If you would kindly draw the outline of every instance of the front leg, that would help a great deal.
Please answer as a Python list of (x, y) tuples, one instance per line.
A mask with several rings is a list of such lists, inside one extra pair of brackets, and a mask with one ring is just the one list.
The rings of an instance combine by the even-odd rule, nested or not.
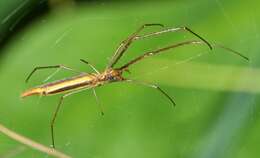
[(174, 98), (172, 98), (164, 91), (158, 86), (157, 85), (144, 82), (137, 81), (128, 79), (124, 80), (124, 81), (136, 84), (143, 85), (147, 87), (149, 87), (153, 88), (157, 90), (161, 93), (168, 99), (169, 99), (169, 100), (172, 104), (174, 108), (176, 105), (175, 101), (172, 99)]

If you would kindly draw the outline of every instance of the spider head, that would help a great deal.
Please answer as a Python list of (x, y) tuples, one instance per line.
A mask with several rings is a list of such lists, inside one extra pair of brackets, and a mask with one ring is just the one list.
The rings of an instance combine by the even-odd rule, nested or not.
[(104, 74), (105, 80), (112, 82), (119, 81), (125, 80), (124, 79), (122, 76), (122, 72), (121, 70), (113, 69), (109, 69), (107, 70), (106, 70)]

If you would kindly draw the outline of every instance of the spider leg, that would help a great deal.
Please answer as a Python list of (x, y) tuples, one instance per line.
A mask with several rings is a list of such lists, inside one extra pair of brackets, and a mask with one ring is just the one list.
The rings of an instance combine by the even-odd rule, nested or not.
[(249, 61), (249, 58), (242, 54), (234, 50), (219, 44), (213, 44), (213, 47), (221, 48), (229, 52), (239, 56), (243, 58), (248, 61)]
[[(119, 68), (121, 70), (127, 70), (129, 66), (147, 57), (155, 55), (166, 51), (167, 50), (172, 49), (186, 45), (190, 45), (192, 44), (196, 45), (205, 44), (203, 41), (199, 41), (193, 40), (191, 41), (187, 41), (181, 42), (165, 47), (150, 51), (146, 52), (143, 54), (130, 61), (124, 65)], [(249, 58), (240, 53), (229, 48), (225, 47), (221, 45), (214, 44), (211, 46), (221, 48), (232, 53), (241, 57), (248, 61), (249, 61)]]
[[(62, 69), (71, 71), (79, 73), (80, 72), (73, 69), (63, 65), (54, 65), (52, 66), (39, 66), (35, 67), (31, 73), (29, 74), (25, 81), (28, 82), (32, 75), (37, 71), (43, 69), (54, 69), (52, 68), (58, 69)], [(48, 78), (49, 80), (53, 75), (57, 73), (58, 72), (55, 72), (48, 77), (47, 78), (46, 80), (45, 78), (45, 82)]]
[(100, 74), (100, 73), (92, 64), (87, 61), (83, 59), (80, 59), (80, 61), (90, 66), (96, 73)]
[(55, 148), (54, 133), (54, 127), (55, 121), (57, 117), (58, 111), (59, 111), (64, 99), (65, 98), (71, 95), (82, 91), (88, 89), (92, 87), (88, 87), (88, 88), (81, 89), (76, 91), (71, 92), (66, 94), (61, 97), (54, 113), (51, 120), (51, 133), (52, 143), (52, 147)]
[(166, 51), (167, 50), (182, 46), (186, 45), (195, 44), (205, 44), (205, 43), (201, 41), (197, 41), (193, 40), (194, 41), (188, 41), (182, 42), (175, 44), (165, 47), (150, 51), (146, 52), (142, 55), (141, 55), (130, 61), (118, 69), (123, 70), (124, 70), (128, 68), (131, 65), (147, 57), (155, 55)]
[(97, 96), (95, 89), (93, 87), (92, 91), (93, 89), (93, 93), (96, 99), (97, 103), (99, 106), (101, 113), (102, 117), (104, 114), (104, 109)]
[(172, 104), (174, 107), (176, 105), (175, 101), (172, 99), (174, 98), (172, 98), (164, 91), (158, 86), (157, 85), (144, 82), (137, 81), (128, 79), (124, 80), (124, 81), (132, 83), (141, 85), (153, 88), (157, 90), (161, 93), (168, 99), (169, 99), (169, 100)]
[(159, 35), (165, 33), (172, 32), (185, 31), (195, 36), (201, 40), (211, 49), (212, 49), (212, 47), (210, 43), (205, 39), (201, 36), (196, 33), (189, 28), (187, 27), (180, 27), (168, 28), (163, 30), (150, 33), (143, 35), (139, 35), (137, 34), (141, 32), (142, 28), (143, 29), (147, 26), (153, 26), (155, 25), (164, 26), (160, 24), (146, 24), (141, 27), (134, 33), (127, 38), (127, 39), (122, 42), (116, 50), (116, 51), (113, 57), (112, 58), (111, 62), (109, 63), (108, 68), (113, 67), (121, 57), (123, 54), (127, 49), (133, 41), (142, 39), (150, 37)]
[(210, 49), (212, 49), (212, 45), (205, 39), (190, 29), (191, 28), (185, 27), (173, 27), (175, 28), (170, 28), (162, 30), (163, 31), (158, 31), (151, 33), (146, 34), (141, 36), (138, 36), (134, 37), (134, 40), (144, 39), (145, 38), (158, 35), (165, 33), (172, 32), (185, 31), (195, 36), (201, 40), (206, 44), (207, 44)]
[(165, 27), (161, 24), (156, 24), (157, 23), (153, 24), (145, 24), (143, 25), (139, 28), (133, 33), (120, 43), (120, 44), (117, 48), (107, 67), (108, 68), (112, 68), (117, 62), (121, 57), (123, 54), (127, 49), (134, 39), (138, 34), (139, 33), (145, 28), (151, 26), (158, 26)]

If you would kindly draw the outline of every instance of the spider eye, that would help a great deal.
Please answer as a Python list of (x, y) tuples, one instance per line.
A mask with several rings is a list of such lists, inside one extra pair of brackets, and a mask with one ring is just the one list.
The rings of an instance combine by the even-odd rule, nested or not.
[(108, 79), (113, 81), (117, 79), (113, 76), (108, 76)]

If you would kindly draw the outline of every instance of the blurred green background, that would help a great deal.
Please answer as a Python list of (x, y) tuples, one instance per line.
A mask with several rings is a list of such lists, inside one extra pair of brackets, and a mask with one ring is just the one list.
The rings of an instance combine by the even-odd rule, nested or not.
[[(221, 49), (209, 50), (204, 46), (188, 46), (171, 50), (166, 53), (146, 59), (130, 68), (131, 74), (125, 74), (130, 78), (157, 84), (176, 100), (177, 106), (173, 108), (168, 100), (155, 90), (145, 87), (123, 83), (116, 83), (97, 88), (97, 94), (105, 110), (105, 116), (101, 116), (92, 91), (85, 91), (66, 98), (59, 114), (55, 126), (56, 148), (73, 157), (104, 158), (149, 158), (170, 158), (174, 157), (189, 158), (231, 158), (259, 157), (260, 131), (259, 85), (260, 77), (260, 58), (259, 47), (260, 33), (259, 29), (260, 19), (259, 2), (255, 0), (246, 1), (240, 0), (210, 0), (137, 1), (61, 1), (0, 0), (0, 31), (1, 35), (0, 62), (0, 122), (15, 131), (48, 146), (51, 144), (50, 129), (50, 120), (60, 96), (42, 97), (19, 98), (21, 92), (29, 88), (43, 83), (44, 79), (54, 70), (44, 70), (35, 74), (27, 85), (24, 81), (29, 72), (36, 66), (63, 64), (78, 70), (87, 72), (91, 71), (88, 66), (81, 63), (78, 59), (82, 58), (94, 64), (100, 70), (104, 69), (109, 59), (120, 42), (144, 23), (162, 23), (168, 27), (187, 26), (211, 42), (223, 44), (240, 52), (250, 58), (249, 63), (241, 58)], [(134, 43), (119, 63), (119, 65), (131, 59), (145, 51), (162, 47), (176, 42), (197, 38), (185, 32), (163, 34), (159, 37), (148, 39)], [(50, 157), (24, 146), (5, 136), (0, 133), (0, 157)], [(50, 80), (60, 79), (76, 74), (62, 70)], [(161, 29), (154, 27), (143, 32), (149, 32)], [(33, 15), (37, 10), (41, 10), (32, 18), (25, 18)]]

